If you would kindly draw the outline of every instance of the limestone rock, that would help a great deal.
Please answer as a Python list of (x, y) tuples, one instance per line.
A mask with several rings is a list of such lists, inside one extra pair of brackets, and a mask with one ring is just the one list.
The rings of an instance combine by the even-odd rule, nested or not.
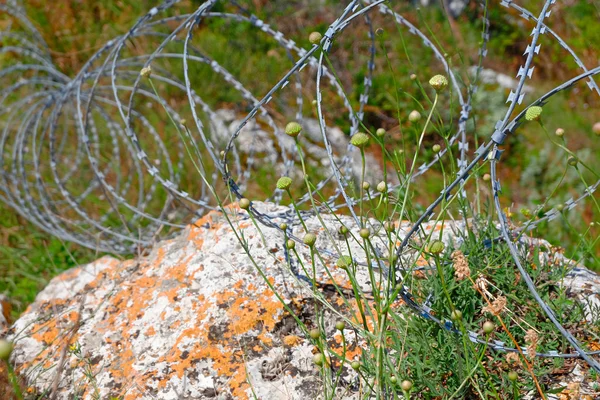
[[(9, 339), (16, 343), (11, 361), (29, 384), (40, 392), (56, 387), (59, 399), (85, 398), (156, 399), (283, 399), (317, 399), (321, 394), (319, 373), (313, 363), (314, 345), (285, 308), (293, 309), (310, 330), (314, 313), (313, 291), (291, 271), (283, 253), (285, 239), (280, 231), (261, 226), (260, 233), (242, 210), (231, 207), (228, 220), (220, 213), (210, 213), (173, 239), (161, 242), (147, 255), (124, 261), (109, 257), (69, 270), (53, 279), (11, 329)], [(317, 234), (317, 246), (328, 249), (345, 246), (345, 241), (335, 233), (342, 222), (358, 237), (358, 228), (350, 217), (321, 215), (330, 232), (325, 232), (316, 218), (307, 219), (308, 229)], [(335, 282), (343, 286), (349, 286), (345, 272), (335, 266), (337, 256), (324, 251), (324, 261), (332, 272), (330, 277), (320, 264), (315, 270), (318, 282)], [(444, 231), (434, 222), (425, 225), (425, 231), (438, 235), (445, 242), (460, 242), (465, 222), (445, 222)], [(326, 336), (331, 349), (340, 349), (340, 335), (334, 327), (339, 310), (331, 309), (325, 321)], [(359, 399), (352, 370), (346, 367), (342, 375), (343, 399)], [(268, 203), (254, 203), (260, 212), (282, 216), (288, 209)], [(348, 359), (359, 357), (362, 342), (347, 334)], [(378, 248), (386, 249), (380, 225), (372, 221), (373, 241)], [(358, 285), (369, 288), (369, 275), (364, 267), (357, 272)], [(299, 242), (296, 247), (302, 261), (309, 266), (310, 252)], [(359, 261), (364, 254), (359, 245), (351, 243), (353, 256)], [(249, 259), (236, 234), (242, 233), (253, 260)], [(323, 290), (330, 304), (336, 304), (337, 293)], [(415, 262), (416, 253), (407, 253), (402, 262)], [(407, 222), (398, 228), (401, 238), (410, 226)], [(299, 227), (293, 234), (302, 237), (303, 232)], [(284, 305), (268, 286), (275, 288)], [(425, 260), (418, 259), (417, 265), (426, 265)]]
[[(224, 217), (217, 213), (210, 213), (173, 239), (159, 243), (148, 256), (125, 261), (104, 257), (90, 264), (69, 270), (52, 280), (11, 329), (15, 346), (12, 361), (29, 383), (41, 392), (51, 387), (59, 371), (59, 398), (70, 399), (76, 394), (86, 398), (97, 390), (102, 398), (145, 399), (252, 398), (252, 391), (270, 399), (314, 399), (319, 392), (318, 373), (312, 362), (313, 347), (257, 271), (258, 266), (290, 307), (301, 307), (312, 295), (306, 283), (298, 281), (284, 260), (282, 232), (262, 227), (263, 239), (248, 219), (232, 218), (236, 227), (242, 231), (257, 265), (253, 265)], [(318, 234), (317, 246), (332, 248), (329, 244), (333, 239), (339, 247), (344, 242), (342, 238), (327, 238), (316, 217), (307, 220), (308, 228)], [(348, 285), (346, 274), (335, 267), (336, 258), (329, 258), (328, 263), (337, 281)], [(256, 203), (260, 210), (274, 215), (288, 210), (284, 207)], [(333, 216), (323, 215), (325, 221), (334, 233), (340, 222)], [(298, 244), (298, 251), (305, 264), (311, 260), (308, 249)], [(368, 288), (368, 273), (364, 270), (356, 275), (360, 285)], [(317, 281), (326, 282), (330, 279), (320, 266), (317, 270)], [(340, 217), (344, 223), (354, 227), (353, 232), (358, 238), (358, 229), (349, 217)], [(351, 251), (360, 259), (362, 250), (356, 243)], [(334, 318), (327, 337), (335, 338)], [(309, 324), (311, 306), (304, 313)], [(451, 240), (449, 228), (443, 238)], [(93, 377), (85, 374), (86, 369), (93, 371)], [(348, 343), (355, 352), (357, 343)]]

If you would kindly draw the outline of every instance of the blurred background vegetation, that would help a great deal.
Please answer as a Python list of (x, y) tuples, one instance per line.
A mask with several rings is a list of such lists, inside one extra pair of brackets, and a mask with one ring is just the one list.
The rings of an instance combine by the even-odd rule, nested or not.
[[(51, 49), (55, 64), (67, 75), (74, 76), (90, 56), (109, 40), (126, 32), (138, 18), (160, 1), (107, 0), (103, 1), (68, 0), (27, 0), (23, 3), (30, 19), (39, 30)], [(4, 204), (0, 205), (0, 293), (8, 296), (13, 306), (12, 317), (18, 316), (47, 282), (59, 272), (98, 257), (98, 252), (62, 241), (39, 230)], [(368, 106), (365, 115), (365, 125), (369, 127), (385, 127), (392, 136), (399, 133), (403, 120), (398, 118), (398, 109), (407, 114), (425, 99), (420, 94), (402, 90), (411, 86), (409, 75), (416, 72), (422, 81), (441, 71), (431, 52), (412, 36), (402, 32), (389, 20), (374, 19), (374, 26), (382, 28), (387, 57), (394, 69), (387, 68), (383, 58), (378, 59)], [(527, 219), (520, 211), (523, 207), (530, 210), (542, 203), (565, 171), (567, 158), (557, 152), (538, 125), (526, 124), (507, 140), (504, 147), (510, 150), (500, 167), (503, 184), (503, 204), (509, 205), (515, 223)], [(284, 52), (272, 39), (257, 40), (249, 24), (213, 20), (202, 25), (198, 34), (200, 47), (225, 66), (260, 98), (281, 78), (291, 65)], [(444, 9), (438, 5), (420, 8), (408, 2), (393, 1), (389, 4), (425, 32), (431, 33), (453, 67), (466, 71), (478, 62), (478, 50), (482, 32), (481, 7), (472, 0), (458, 17), (449, 19)], [(544, 123), (550, 132), (563, 127), (568, 146), (595, 171), (600, 171), (598, 137), (592, 131), (592, 125), (600, 119), (600, 99), (584, 85), (580, 85), (556, 97), (544, 109)], [(254, 0), (239, 3), (304, 48), (309, 48), (308, 34), (315, 30), (323, 32), (340, 13), (344, 5), (337, 1), (309, 0), (286, 1)], [(502, 7), (495, 2), (490, 4), (489, 13), (491, 37), (483, 64), (492, 74), (502, 73), (514, 78), (523, 60), (523, 52), (530, 40), (532, 22), (523, 20), (516, 11)], [(597, 0), (559, 1), (553, 9), (550, 25), (575, 51), (589, 68), (600, 64), (600, 8)], [(587, 199), (586, 203), (550, 225), (542, 224), (532, 234), (566, 248), (567, 256), (584, 260), (591, 268), (599, 269), (600, 248), (593, 239), (598, 237), (600, 217)], [(332, 50), (331, 60), (347, 92), (357, 105), (367, 69), (369, 38), (364, 24), (353, 24)], [(529, 101), (579, 72), (576, 65), (558, 45), (547, 37), (541, 37), (543, 50), (536, 59), (534, 79), (526, 81), (534, 92)], [(505, 110), (504, 102), (510, 90), (493, 82), (481, 85), (473, 103), (476, 117), (468, 123), (472, 150), (476, 139), (480, 143), (491, 135), (495, 123)], [(212, 101), (211, 106), (233, 110), (242, 117), (247, 110), (234, 91), (211, 78), (209, 68), (199, 68), (193, 72), (204, 97)], [(582, 193), (583, 186), (573, 171), (568, 171), (565, 182), (551, 200), (547, 208)], [(324, 101), (328, 120), (348, 132), (348, 120), (334, 111), (340, 108), (340, 99), (326, 92)], [(439, 191), (439, 183), (429, 179), (420, 189), (413, 203), (425, 207)], [(197, 8), (201, 1), (186, 0), (179, 3), (169, 11), (172, 15), (186, 13)], [(274, 180), (267, 170), (263, 176), (257, 176), (255, 184), (266, 191)], [(524, 0), (518, 3), (535, 13), (541, 9), (541, 1)], [(181, 92), (168, 99), (172, 105), (187, 103)], [(581, 246), (580, 236), (583, 232), (592, 238), (593, 247)], [(314, 97), (314, 87), (305, 87), (308, 100)], [(0, 30), (8, 27), (8, 21), (0, 15)], [(278, 122), (285, 123), (285, 117), (281, 116)], [(590, 184), (596, 180), (588, 176)]]

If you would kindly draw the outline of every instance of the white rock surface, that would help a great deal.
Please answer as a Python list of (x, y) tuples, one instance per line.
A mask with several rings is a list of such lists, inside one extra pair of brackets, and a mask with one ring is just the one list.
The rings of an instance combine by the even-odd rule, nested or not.
[[(53, 279), (10, 330), (15, 347), (11, 361), (30, 385), (41, 392), (58, 382), (58, 399), (91, 398), (97, 393), (102, 399), (244, 399), (316, 399), (321, 392), (319, 374), (311, 360), (316, 349), (259, 274), (257, 266), (289, 307), (299, 314), (310, 329), (313, 306), (311, 290), (291, 273), (283, 252), (285, 239), (279, 230), (261, 227), (261, 234), (240, 209), (232, 207), (230, 220), (245, 239), (256, 264), (251, 262), (223, 214), (210, 213), (173, 239), (158, 243), (149, 255), (125, 261), (104, 257), (90, 264), (70, 270)], [(321, 215), (330, 233), (325, 232), (316, 218), (307, 219), (308, 229), (318, 234), (317, 246), (332, 249), (345, 246), (345, 242), (336, 232), (342, 220), (358, 238), (358, 228), (348, 216)], [(320, 263), (316, 269), (317, 280), (324, 283), (334, 280), (342, 286), (349, 286), (346, 273), (335, 266), (337, 255), (325, 256), (324, 260), (333, 274), (329, 277)], [(426, 230), (447, 242), (459, 242), (464, 222), (445, 222), (442, 235), (439, 224), (429, 223)], [(331, 321), (325, 321), (329, 348), (340, 349), (340, 338), (334, 327), (336, 310), (330, 310)], [(382, 250), (386, 247), (377, 223), (372, 222), (373, 240)], [(359, 266), (356, 279), (363, 288), (369, 288), (369, 274)], [(349, 360), (360, 355), (360, 344), (348, 338)], [(281, 213), (286, 209), (270, 204), (255, 203), (262, 212)], [(298, 244), (296, 248), (305, 265), (310, 266), (310, 254), (305, 246)], [(570, 284), (573, 290), (588, 289), (578, 272)], [(353, 254), (358, 262), (364, 255), (357, 242), (350, 241)], [(343, 375), (345, 388), (350, 390), (353, 374), (347, 367)], [(359, 393), (349, 390), (338, 398), (355, 399), (362, 398)], [(322, 291), (332, 305), (336, 303), (337, 293)], [(405, 255), (404, 262), (413, 262), (417, 253)], [(399, 231), (401, 238), (410, 226), (404, 223)], [(299, 227), (294, 233), (301, 237), (304, 233)], [(417, 265), (426, 265), (425, 259), (418, 259)]]

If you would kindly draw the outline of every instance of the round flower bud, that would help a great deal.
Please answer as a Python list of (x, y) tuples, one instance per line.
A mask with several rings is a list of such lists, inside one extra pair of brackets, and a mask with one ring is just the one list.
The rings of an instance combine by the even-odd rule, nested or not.
[(404, 380), (401, 384), (401, 387), (403, 391), (407, 392), (411, 390), (413, 385), (413, 383), (412, 382), (408, 380)]
[(438, 144), (436, 144), (432, 146), (432, 149), (434, 153), (439, 153), (441, 150), (441, 146)]
[(575, 167), (578, 163), (578, 159), (576, 157), (572, 156), (570, 156), (567, 161), (568, 165)]
[(381, 28), (377, 28), (375, 32), (377, 36), (382, 36), (384, 32), (385, 31)]
[(311, 247), (314, 246), (315, 243), (317, 239), (316, 235), (312, 233), (308, 233), (304, 236), (303, 241), (306, 245), (307, 245)]
[(508, 378), (509, 380), (514, 382), (515, 381), (518, 379), (518, 375), (517, 372), (513, 371), (510, 371), (508, 374)]
[(561, 137), (564, 135), (564, 129), (560, 128), (558, 128), (557, 130), (556, 128), (555, 135)]
[(495, 330), (495, 326), (493, 322), (489, 321), (485, 321), (483, 325), (483, 330), (485, 334), (490, 334)]
[(317, 105), (317, 100), (315, 99), (313, 99), (311, 103), (313, 105)]
[(362, 188), (365, 190), (369, 190), (370, 188), (370, 183), (366, 181), (362, 183)]
[(285, 128), (285, 133), (290, 136), (292, 137), (296, 137), (300, 134), (302, 130), (302, 126), (298, 123), (294, 121), (288, 123)]
[(390, 378), (390, 382), (395, 385), (396, 384), (398, 380), (396, 376), (391, 376)]
[(353, 361), (351, 364), (351, 368), (356, 371), (360, 369), (360, 363), (357, 361)]
[(290, 187), (292, 183), (292, 179), (290, 177), (284, 176), (280, 178), (279, 178), (276, 184), (277, 188), (282, 190), (286, 190)]
[(386, 134), (386, 130), (382, 128), (378, 128), (376, 131), (376, 136), (381, 137), (382, 137)]
[(243, 198), (239, 200), (239, 207), (242, 209), (247, 210), (250, 206), (250, 200), (246, 198)]
[(382, 193), (386, 192), (387, 188), (387, 186), (386, 182), (382, 181), (377, 185), (377, 187), (376, 188), (378, 192)]
[(0, 360), (8, 361), (9, 358), (13, 350), (13, 343), (10, 342), (4, 339), (0, 339)]
[(395, 230), (395, 226), (394, 223), (387, 221), (384, 224), (384, 229), (388, 232), (393, 232)]
[(347, 227), (342, 225), (339, 229), (339, 233), (344, 236), (348, 234), (348, 232), (349, 232)]
[(416, 110), (414, 110), (409, 113), (408, 120), (413, 123), (419, 121), (421, 117), (421, 114)]
[(363, 228), (359, 231), (359, 235), (364, 239), (368, 239), (370, 235), (370, 230), (367, 228)]
[(564, 205), (562, 204), (558, 204), (556, 207), (557, 211), (562, 212), (564, 209)]
[(316, 328), (309, 331), (309, 336), (313, 339), (315, 340), (320, 338), (321, 337), (321, 333), (319, 329)]
[(288, 225), (285, 223), (281, 223), (279, 227), (280, 227), (280, 229), (285, 231), (286, 229), (287, 231)]
[(445, 248), (445, 247), (444, 243), (438, 240), (433, 240), (430, 244), (428, 248), (428, 251), (433, 254), (439, 254), (443, 252)]
[(413, 73), (413, 74), (410, 75), (410, 79), (413, 80), (415, 80), (417, 77), (417, 75)]
[(486, 173), (486, 174), (483, 175), (483, 180), (486, 181), (490, 181), (491, 179), (491, 175)]
[(187, 121), (186, 119), (181, 119), (180, 122), (181, 125), (184, 126), (186, 125)]
[(600, 122), (596, 122), (593, 126), (592, 129), (594, 133), (598, 136), (600, 136)]
[(359, 148), (363, 148), (364, 147), (368, 144), (369, 140), (370, 139), (368, 135), (362, 132), (356, 132), (352, 137), (350, 141), (351, 144)]
[(451, 313), (451, 319), (457, 321), (462, 319), (462, 312), (460, 310), (456, 309)]
[(321, 353), (318, 353), (314, 355), (313, 360), (314, 364), (318, 366), (322, 366), (324, 364), (325, 360), (325, 356)]
[(147, 66), (147, 67), (142, 68), (140, 72), (141, 77), (145, 78), (149, 78), (151, 76), (152, 72), (151, 66)]
[(338, 321), (335, 326), (336, 329), (340, 331), (343, 331), (345, 328), (345, 322), (343, 321)]
[(289, 239), (286, 243), (286, 245), (287, 249), (291, 250), (295, 248), (295, 241), (291, 239)]
[(525, 116), (526, 120), (531, 121), (539, 121), (541, 117), (542, 111), (542, 107), (536, 106), (531, 106), (533, 107), (528, 108)]
[(448, 80), (445, 76), (441, 75), (436, 75), (430, 79), (429, 83), (434, 89), (438, 93), (444, 90), (448, 85)]
[(310, 43), (313, 44), (319, 44), (322, 38), (322, 34), (318, 32), (315, 31), (315, 32), (310, 33), (309, 38)]
[(352, 266), (353, 261), (351, 257), (351, 256), (346, 255), (342, 255), (336, 262), (336, 266), (342, 269), (347, 269), (351, 264)]

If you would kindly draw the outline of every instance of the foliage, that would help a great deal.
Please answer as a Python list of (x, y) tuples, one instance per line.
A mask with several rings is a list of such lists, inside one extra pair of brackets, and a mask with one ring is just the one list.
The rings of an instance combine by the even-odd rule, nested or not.
[[(600, 91), (584, 84), (599, 68), (585, 72), (578, 66), (598, 60), (584, 42), (573, 40), (573, 52), (582, 57), (556, 63), (573, 36), (597, 37), (597, 10), (582, 2), (559, 13), (554, 37), (512, 2), (469, 7), (456, 21), (439, 8), (415, 10), (387, 2), (357, 2), (305, 8), (306, 18), (292, 18), (297, 12), (292, 3), (254, 1), (248, 10), (233, 2), (184, 2), (173, 8), (169, 2), (145, 14), (142, 3), (104, 2), (83, 5), (63, 0), (57, 8), (33, 1), (26, 9), (48, 46), (24, 22), (9, 18), (2, 26), (23, 36), (3, 35), (4, 48), (23, 46), (20, 36), (32, 41), (35, 53), (8, 50), (2, 53), (4, 104), (13, 105), (2, 116), (8, 137), (2, 143), (3, 168), (2, 199), (22, 215), (3, 221), (7, 235), (0, 249), (9, 268), (0, 283), (21, 311), (50, 276), (104, 252), (135, 253), (210, 209), (224, 210), (227, 203), (239, 201), (256, 227), (272, 226), (274, 217), (287, 218), (281, 236), (288, 249), (286, 263), (314, 291), (314, 328), (296, 320), (315, 346), (315, 363), (322, 375), (323, 398), (334, 398), (339, 386), (378, 398), (517, 398), (532, 390), (545, 397), (545, 379), (565, 362), (550, 351), (590, 358), (574, 337), (600, 335), (600, 327), (585, 324), (583, 310), (559, 287), (568, 267), (538, 261), (543, 248), (525, 249), (522, 240), (529, 231), (567, 249), (568, 257), (599, 269), (597, 188), (600, 168), (593, 125)], [(324, 322), (332, 306), (318, 289), (315, 267), (330, 268), (322, 257), (333, 254), (348, 277), (351, 294), (359, 313), (337, 312), (347, 328), (366, 341), (359, 361), (329, 350)], [(338, 211), (353, 216), (361, 236), (347, 236), (347, 248), (322, 249), (304, 221), (306, 215), (323, 215)], [(469, 220), (462, 244), (442, 244), (432, 232), (423, 236), (420, 226), (428, 220)], [(521, 72), (508, 89), (499, 81), (479, 82), (484, 64)], [(328, 124), (343, 128), (353, 145), (345, 153), (328, 147)], [(286, 216), (258, 214), (251, 201), (265, 198), (291, 206)], [(317, 120), (321, 133), (285, 136), (282, 127), (292, 120), (303, 126), (309, 116)], [(217, 125), (214, 110), (226, 108), (256, 124), (244, 130), (246, 119), (235, 120), (232, 131)], [(368, 292), (356, 286), (356, 268), (365, 268), (371, 276)], [(311, 263), (302, 263), (294, 248), (306, 245), (311, 249)], [(450, 84), (430, 87), (429, 78), (440, 73)], [(415, 225), (401, 238), (396, 228), (405, 219)], [(535, 15), (553, 5), (524, 2)], [(417, 252), (409, 266), (399, 262), (409, 249)], [(318, 45), (308, 43), (313, 30), (325, 34)], [(47, 236), (16, 219), (23, 217), (53, 236)], [(489, 349), (503, 342), (514, 357)], [(280, 176), (289, 176), (292, 183), (275, 188)], [(541, 353), (539, 358), (524, 354), (519, 345)], [(111, 21), (83, 28), (77, 21)], [(378, 168), (381, 183), (365, 179)], [(496, 324), (490, 333), (481, 331), (488, 320)], [(351, 251), (350, 241), (363, 249), (358, 255)], [(574, 88), (559, 85), (575, 76)], [(9, 69), (24, 60), (25, 71)], [(493, 311), (498, 299), (510, 302)], [(46, 96), (44, 106), (34, 98), (40, 94)], [(22, 81), (30, 85), (25, 88), (10, 86)], [(216, 14), (201, 18), (211, 6)], [(537, 54), (537, 43), (549, 51)], [(591, 371), (600, 367), (587, 359)], [(35, 105), (23, 108), (23, 98)], [(86, 252), (69, 240), (93, 250)]]

